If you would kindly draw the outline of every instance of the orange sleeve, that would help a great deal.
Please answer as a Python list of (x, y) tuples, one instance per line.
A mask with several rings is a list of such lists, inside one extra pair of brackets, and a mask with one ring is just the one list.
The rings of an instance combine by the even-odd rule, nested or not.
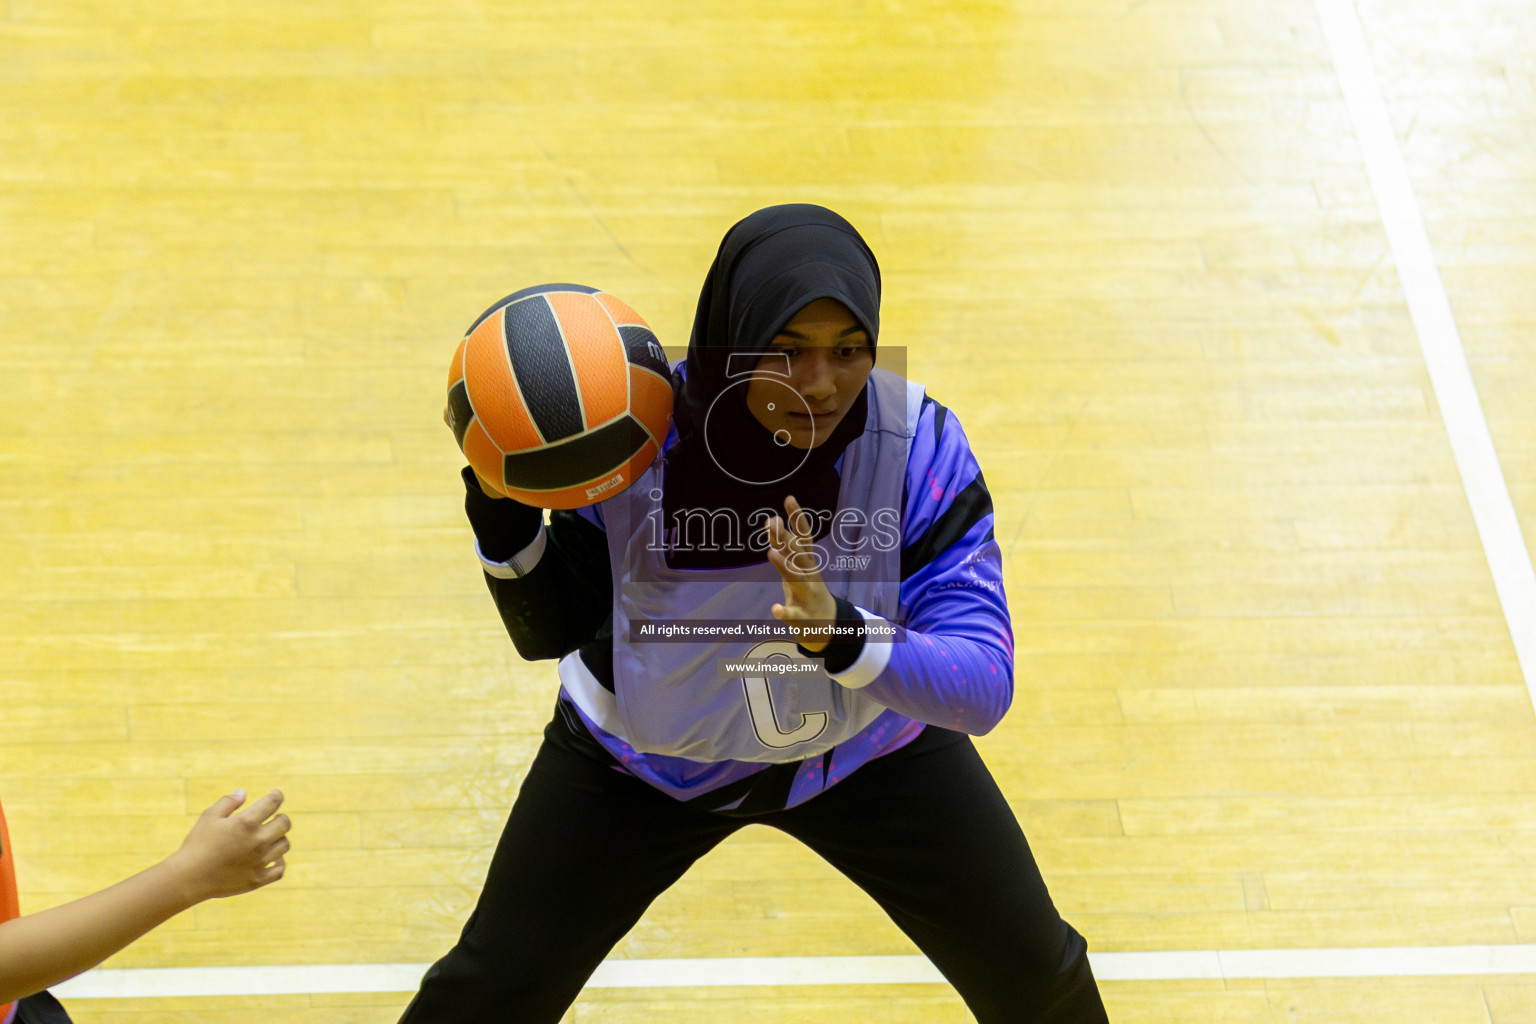
[(3, 807), (0, 807), (0, 921), (5, 921), (19, 916), (19, 909), (14, 872), (14, 862), (11, 851), (10, 839), (4, 818)]
[[(0, 807), (0, 923), (19, 916), (19, 906), (17, 897), (10, 839), (6, 828), (3, 807)], [(0, 1005), (0, 1022), (11, 1021), (14, 1004)]]

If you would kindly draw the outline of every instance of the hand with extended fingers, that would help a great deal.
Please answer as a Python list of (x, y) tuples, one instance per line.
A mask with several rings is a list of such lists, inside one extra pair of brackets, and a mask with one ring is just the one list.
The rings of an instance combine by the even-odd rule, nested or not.
[(0, 922), (0, 1006), (38, 992), (89, 969), (171, 917), (207, 899), (232, 896), (255, 890), (278, 880), (285, 872), (290, 820), (278, 811), (284, 796), (276, 789), (245, 807), (245, 791), (239, 790), (221, 798), (203, 812), (177, 851), (160, 862), (99, 892), (26, 916)]
[(773, 516), (766, 525), (769, 544), (767, 559), (781, 575), (785, 600), (772, 606), (772, 614), (793, 630), (800, 645), (811, 651), (821, 651), (831, 638), (827, 630), (836, 618), (836, 604), (819, 571), (820, 561), (814, 549), (814, 518), (791, 495), (785, 499), (786, 517)]
[(274, 790), (240, 810), (245, 800), (244, 790), (222, 797), (204, 811), (178, 850), (165, 861), (181, 881), (189, 897), (196, 901), (235, 895), (257, 889), (281, 878), (286, 866), (284, 858), (290, 847), (287, 835), (291, 825), (288, 816), (277, 812), (284, 798), (281, 792)]

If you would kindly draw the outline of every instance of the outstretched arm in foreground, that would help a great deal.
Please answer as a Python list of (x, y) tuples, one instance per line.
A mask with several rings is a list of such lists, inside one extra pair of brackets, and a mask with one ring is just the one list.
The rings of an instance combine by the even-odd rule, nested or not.
[(279, 879), (284, 873), (290, 823), (286, 815), (276, 813), (284, 797), (275, 790), (238, 812), (245, 799), (244, 790), (223, 797), (204, 811), (178, 850), (159, 863), (104, 890), (60, 906), (0, 924), (0, 1005), (36, 993), (89, 969), (175, 915), (203, 901), (252, 891)]

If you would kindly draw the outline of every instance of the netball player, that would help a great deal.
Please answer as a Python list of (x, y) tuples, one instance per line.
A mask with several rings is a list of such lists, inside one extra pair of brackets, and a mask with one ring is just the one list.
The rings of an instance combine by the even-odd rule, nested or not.
[(661, 458), (625, 492), (584, 510), (552, 514), (491, 496), (466, 468), (466, 508), (492, 595), (517, 649), (527, 659), (557, 659), (561, 687), (552, 721), (512, 810), (477, 906), (456, 945), (428, 971), (403, 1023), (557, 1022), (612, 946), (696, 859), (750, 822), (777, 828), (803, 842), (870, 895), (946, 976), (981, 1023), (1106, 1021), (1081, 936), (1059, 917), (1016, 820), (969, 739), (995, 727), (1012, 699), (1012, 642), (989, 495), (957, 418), (920, 388), (877, 366), (880, 280), (875, 258), (851, 224), (820, 206), (761, 209), (729, 230), (704, 283), (687, 356), (675, 373), (674, 429)]

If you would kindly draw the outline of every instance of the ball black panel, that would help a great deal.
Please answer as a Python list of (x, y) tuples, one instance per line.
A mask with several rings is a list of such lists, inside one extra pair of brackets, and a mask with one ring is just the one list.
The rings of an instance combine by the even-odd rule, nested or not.
[(505, 342), (519, 390), (545, 442), (552, 442), (581, 433), (585, 426), (582, 420), (577, 384), (566, 353), (560, 329), (552, 308), (546, 300), (536, 298), (511, 305), (505, 310), (503, 325)]
[(649, 434), (632, 415), (627, 414), (603, 427), (570, 441), (504, 456), (503, 478), (509, 487), (524, 490), (558, 490), (609, 476), (636, 454), (649, 441)]
[(471, 325), (465, 334), (470, 334), (487, 318), (507, 305), (534, 295), (550, 292), (575, 292), (585, 294), (596, 294), (599, 289), (581, 285), (556, 283), (533, 286), (521, 289), (497, 301), (484, 311)]
[(622, 339), (628, 363), (653, 371), (666, 379), (670, 374), (670, 368), (666, 361), (664, 351), (654, 335), (648, 328), (638, 325), (619, 325), (618, 330)]
[(448, 400), (450, 410), (452, 430), (461, 449), (464, 443), (464, 436), (474, 415), (467, 393), (466, 380), (460, 379), (449, 389)]

